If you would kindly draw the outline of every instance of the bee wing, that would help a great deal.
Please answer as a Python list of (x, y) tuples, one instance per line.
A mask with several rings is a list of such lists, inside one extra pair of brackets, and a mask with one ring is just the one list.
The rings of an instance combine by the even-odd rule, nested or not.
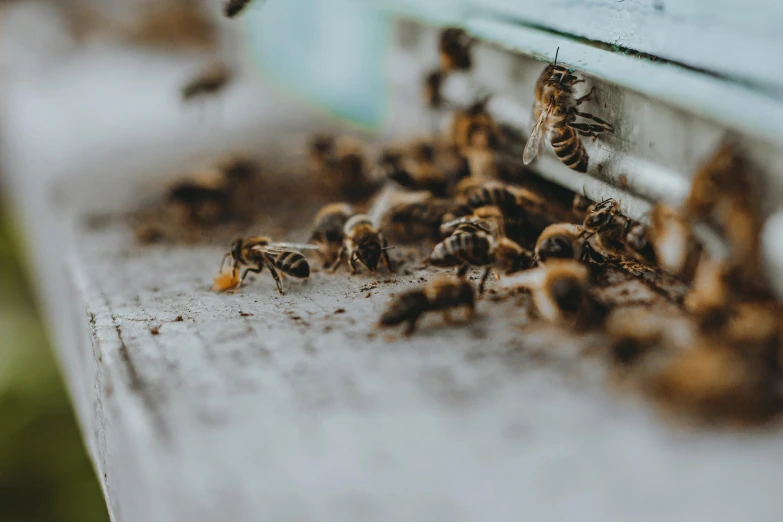
[(553, 105), (551, 104), (543, 111), (542, 111), (533, 129), (525, 147), (523, 154), (523, 163), (526, 165), (535, 160), (539, 153), (542, 139), (545, 133), (544, 130), (544, 124), (548, 117)]

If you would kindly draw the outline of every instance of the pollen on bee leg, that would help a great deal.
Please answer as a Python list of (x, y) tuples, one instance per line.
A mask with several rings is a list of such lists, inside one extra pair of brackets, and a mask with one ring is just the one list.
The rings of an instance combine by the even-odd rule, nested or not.
[(212, 291), (217, 292), (223, 292), (235, 288), (239, 282), (239, 270), (231, 266), (228, 271), (224, 269), (214, 277)]

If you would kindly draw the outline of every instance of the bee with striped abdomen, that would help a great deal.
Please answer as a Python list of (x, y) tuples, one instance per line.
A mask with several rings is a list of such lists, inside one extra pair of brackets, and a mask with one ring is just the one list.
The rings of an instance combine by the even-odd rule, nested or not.
[(443, 238), (459, 233), (472, 232), (479, 231), (487, 233), (495, 237), (505, 237), (505, 219), (503, 214), (497, 206), (484, 206), (474, 210), (472, 214), (454, 219), (443, 223), (440, 227), (440, 232)]
[(441, 278), (422, 288), (411, 290), (402, 294), (395, 299), (381, 317), (380, 326), (395, 326), (407, 322), (406, 335), (412, 334), (421, 315), (431, 311), (442, 311), (446, 323), (451, 322), (450, 310), (462, 307), (466, 310), (468, 319), (472, 318), (475, 308), (475, 290), (465, 278), (468, 266), (464, 265), (458, 272), (456, 278)]
[(486, 281), (493, 269), (497, 269), (509, 274), (530, 268), (533, 263), (533, 255), (515, 242), (505, 238), (496, 238), (482, 231), (467, 231), (463, 233), (455, 233), (437, 244), (425, 262), (431, 265), (445, 267), (461, 266), (466, 264), (478, 267), (485, 267), (479, 287), (479, 293), (482, 294)]
[(603, 261), (603, 257), (596, 251), (585, 235), (584, 228), (580, 225), (568, 223), (557, 223), (549, 226), (542, 231), (536, 243), (535, 250), (536, 262), (545, 263), (549, 260), (556, 259), (562, 260), (567, 259), (580, 261), (591, 260), (598, 262)]
[(324, 266), (330, 266), (335, 262), (338, 253), (343, 244), (344, 234), (344, 226), (347, 221), (354, 213), (353, 208), (348, 203), (333, 203), (325, 206), (319, 211), (314, 220), (313, 230), (310, 237), (310, 242), (319, 245), (319, 253)]
[(343, 245), (338, 253), (336, 261), (331, 270), (336, 271), (347, 255), (353, 273), (357, 272), (357, 261), (372, 273), (377, 269), (379, 262), (383, 261), (389, 271), (393, 271), (392, 263), (388, 255), (388, 244), (382, 233), (377, 230), (367, 214), (357, 214), (350, 218), (344, 225), (344, 236)]
[[(537, 82), (535, 93), (534, 118), (535, 124), (524, 150), (523, 157), (524, 164), (529, 164), (539, 155), (544, 138), (548, 139), (560, 161), (573, 170), (586, 173), (588, 164), (588, 155), (579, 136), (591, 136), (595, 139), (600, 133), (613, 132), (613, 126), (592, 114), (578, 111), (577, 107), (590, 98), (592, 91), (578, 99), (574, 97), (573, 85), (583, 82), (567, 68), (557, 64), (557, 54), (554, 62), (547, 66)], [(576, 123), (577, 116), (595, 123)]]
[(244, 239), (240, 238), (234, 241), (229, 252), (224, 255), (219, 272), (223, 274), (226, 260), (230, 258), (232, 262), (234, 275), (241, 267), (245, 267), (234, 289), (238, 289), (243, 283), (249, 273), (261, 273), (264, 268), (268, 269), (275, 281), (280, 294), (284, 295), (281, 276), (278, 272), (300, 279), (306, 279), (310, 274), (310, 269), (308, 261), (298, 249), (317, 249), (317, 245), (278, 243), (272, 242), (270, 238), (265, 236), (256, 236)]

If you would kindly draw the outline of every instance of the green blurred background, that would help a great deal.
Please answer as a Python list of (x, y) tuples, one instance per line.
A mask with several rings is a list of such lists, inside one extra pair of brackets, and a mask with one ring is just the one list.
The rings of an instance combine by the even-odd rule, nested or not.
[(56, 521), (61, 522), (106, 522), (108, 517), (102, 495), (92, 466), (87, 457), (70, 403), (55, 362), (25, 274), (20, 263), (19, 245), (8, 217), (0, 213), (0, 522)]

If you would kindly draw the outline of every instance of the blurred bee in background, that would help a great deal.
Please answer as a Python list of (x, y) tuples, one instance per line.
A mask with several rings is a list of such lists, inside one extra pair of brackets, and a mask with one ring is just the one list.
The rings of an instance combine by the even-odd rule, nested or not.
[(660, 267), (687, 280), (692, 278), (701, 255), (702, 247), (694, 236), (690, 225), (676, 209), (664, 203), (659, 202), (650, 210), (650, 225), (647, 231), (649, 242), (654, 250), (655, 259)]
[(383, 152), (379, 158), (377, 167), (382, 176), (394, 182), (406, 190), (415, 191), (429, 191), (434, 196), (443, 198), (449, 195), (455, 185), (462, 179), (470, 175), (469, 167), (466, 160), (460, 156), (452, 149), (431, 141), (420, 141), (404, 151), (403, 150), (389, 149)]
[(188, 225), (213, 225), (226, 218), (230, 210), (230, 194), (228, 184), (223, 172), (219, 169), (213, 167), (195, 171), (173, 184), (168, 191), (167, 200), (170, 209), (174, 211), (181, 223)]
[(197, 98), (215, 95), (227, 87), (233, 79), (233, 72), (227, 65), (221, 62), (215, 62), (210, 64), (195, 77), (183, 86), (181, 90), (181, 96), (183, 101), (188, 102)]
[(505, 236), (505, 218), (499, 208), (495, 206), (484, 206), (474, 210), (472, 214), (454, 219), (443, 223), (440, 227), (441, 236), (446, 237), (459, 233), (472, 232), (484, 232), (498, 238)]
[(237, 271), (242, 267), (246, 267), (239, 278), (234, 289), (238, 289), (243, 283), (249, 273), (261, 273), (264, 268), (268, 269), (275, 281), (279, 293), (284, 296), (284, 292), (281, 275), (277, 272), (301, 279), (309, 278), (310, 272), (309, 263), (303, 254), (297, 250), (306, 249), (318, 249), (315, 245), (305, 245), (272, 242), (269, 237), (261, 236), (256, 236), (245, 239), (240, 238), (233, 242), (229, 252), (224, 255), (219, 272), (223, 275), (226, 260), (231, 258), (231, 270), (235, 277)]
[(356, 139), (343, 137), (338, 140), (329, 135), (316, 135), (310, 143), (310, 154), (316, 170), (327, 185), (335, 189), (351, 201), (361, 201), (373, 193), (378, 185), (370, 179), (368, 166), (363, 145)]
[(552, 260), (546, 265), (514, 275), (504, 282), (505, 287), (527, 288), (531, 291), (533, 302), (540, 317), (548, 321), (557, 322), (568, 320), (575, 321), (579, 326), (594, 327), (601, 326), (605, 308), (588, 294), (589, 274), (587, 267), (577, 261), (567, 260)]
[[(524, 150), (523, 161), (526, 165), (535, 160), (540, 154), (544, 138), (548, 138), (556, 154), (563, 164), (575, 171), (586, 172), (589, 157), (578, 135), (595, 137), (605, 132), (613, 133), (613, 126), (592, 114), (578, 111), (577, 107), (589, 99), (593, 91), (578, 99), (574, 98), (573, 85), (583, 82), (567, 68), (557, 65), (557, 53), (555, 61), (546, 67), (536, 84), (534, 112), (533, 117), (535, 124)], [(576, 123), (577, 116), (595, 123)]]
[(479, 294), (482, 294), (487, 279), (495, 268), (509, 274), (530, 268), (533, 264), (533, 255), (515, 242), (507, 238), (496, 238), (484, 232), (473, 230), (453, 234), (436, 245), (425, 263), (435, 266), (446, 267), (461, 266), (465, 264), (480, 267), (485, 267), (479, 287)]
[[(233, 18), (237, 16), (242, 13), (245, 9), (253, 0), (227, 0), (224, 4), (223, 10), (224, 14), (227, 18)], [(255, 0), (259, 3), (262, 3), (266, 0)]]
[(353, 208), (348, 203), (333, 203), (325, 206), (318, 212), (314, 220), (313, 229), (309, 242), (319, 245), (319, 254), (322, 260), (324, 267), (330, 266), (336, 261), (338, 253), (343, 244), (344, 236), (344, 228), (345, 224), (354, 213)]
[(386, 327), (407, 323), (405, 335), (411, 335), (415, 330), (419, 317), (427, 312), (438, 311), (442, 312), (445, 323), (451, 323), (452, 319), (450, 313), (453, 308), (465, 308), (468, 321), (473, 317), (475, 310), (475, 291), (465, 277), (468, 268), (466, 264), (458, 270), (456, 278), (441, 278), (434, 281), (425, 287), (407, 291), (396, 298), (382, 315), (379, 324)]
[(366, 214), (358, 214), (351, 217), (344, 225), (344, 236), (343, 245), (337, 255), (337, 259), (331, 270), (336, 271), (347, 255), (353, 274), (357, 272), (357, 261), (368, 270), (374, 272), (377, 268), (381, 258), (389, 271), (394, 271), (387, 251), (389, 248), (387, 242), (382, 233), (377, 230), (370, 219)]
[(429, 196), (425, 196), (419, 199), (392, 204), (382, 215), (380, 229), (395, 242), (410, 242), (425, 239), (439, 240), (440, 236), (440, 229), (445, 220), (453, 220), (455, 216), (464, 216), (471, 211), (468, 207), (461, 205), (450, 199), (442, 199)]
[(751, 167), (735, 143), (729, 140), (722, 144), (711, 158), (696, 171), (692, 180), (690, 192), (683, 205), (683, 212), (686, 218), (703, 220), (718, 225), (729, 244), (729, 267), (746, 286), (753, 289), (760, 289), (764, 286), (761, 273), (761, 254), (760, 250), (762, 221), (760, 201), (755, 177), (751, 174)]

